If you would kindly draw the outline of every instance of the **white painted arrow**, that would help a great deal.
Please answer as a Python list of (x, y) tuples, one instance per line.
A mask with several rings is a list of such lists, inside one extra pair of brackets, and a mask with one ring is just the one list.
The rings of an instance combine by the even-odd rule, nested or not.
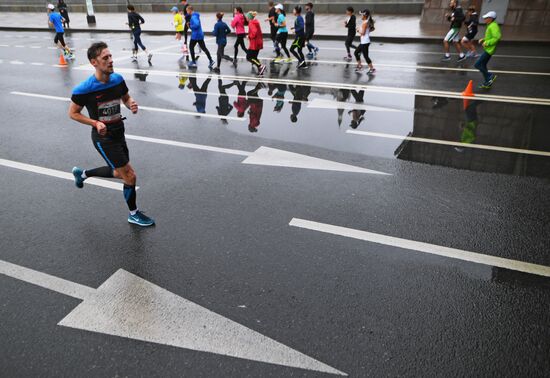
[(27, 282), (67, 295), (84, 301), (57, 324), (63, 326), (155, 343), (249, 360), (340, 375), (346, 374), (220, 315), (166, 290), (124, 270), (120, 269), (103, 283), (99, 288), (95, 289), (14, 264), (0, 260), (0, 273)]
[(169, 140), (146, 137), (126, 134), (127, 139), (173, 146), (186, 148), (203, 150), (243, 156), (248, 156), (242, 163), (247, 164), (285, 167), (320, 170), (347, 172), (363, 173), (385, 175), (391, 175), (386, 173), (318, 158), (263, 146), (252, 152), (188, 143)]

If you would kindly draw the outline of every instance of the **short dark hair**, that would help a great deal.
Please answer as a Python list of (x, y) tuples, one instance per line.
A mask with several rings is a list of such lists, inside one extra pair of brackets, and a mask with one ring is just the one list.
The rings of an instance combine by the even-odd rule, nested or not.
[(350, 6), (345, 9), (349, 12), (353, 13), (354, 12), (354, 8)]
[(274, 4), (274, 2), (272, 1), (268, 1), (268, 4), (271, 8)]
[(135, 11), (135, 7), (133, 5), (129, 4), (127, 5), (127, 9), (131, 11)]
[(313, 3), (309, 2), (305, 5), (308, 6), (309, 8), (313, 8)]
[(300, 14), (302, 10), (301, 6), (295, 6), (294, 9), (298, 15), (299, 14)]
[(217, 19), (221, 20), (223, 18), (224, 14), (223, 12), (218, 12), (216, 15)]
[(100, 41), (102, 42), (97, 42), (92, 44), (88, 49), (87, 52), (87, 56), (89, 60), (90, 61), (97, 58), (101, 53), (104, 49), (108, 48), (108, 45), (104, 42)]

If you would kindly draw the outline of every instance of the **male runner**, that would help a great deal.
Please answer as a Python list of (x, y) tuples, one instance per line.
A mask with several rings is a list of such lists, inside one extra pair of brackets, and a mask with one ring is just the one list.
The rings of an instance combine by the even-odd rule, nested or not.
[(127, 5), (128, 17), (128, 24), (133, 34), (134, 48), (132, 51), (132, 61), (137, 63), (138, 46), (144, 51), (147, 56), (149, 64), (150, 62), (151, 64), (152, 54), (148, 52), (146, 48), (143, 44), (141, 40), (141, 26), (145, 21), (141, 15), (135, 11), (135, 7), (132, 5)]
[(292, 44), (290, 49), (291, 53), (295, 56), (298, 61), (297, 68), (306, 68), (307, 66), (304, 55), (302, 51), (304, 46), (305, 36), (305, 25), (303, 17), (301, 15), (301, 6), (295, 6), (293, 12), (294, 16), (296, 17), (294, 25), (291, 29), (295, 31), (295, 38)]
[(474, 42), (474, 38), (478, 31), (479, 20), (479, 16), (476, 11), (475, 6), (471, 5), (467, 11), (468, 19), (464, 22), (467, 27), (467, 33), (462, 39), (461, 44), (468, 50), (465, 57), (477, 57), (476, 48)]
[(190, 52), (192, 61), (189, 62), (188, 67), (191, 68), (196, 68), (197, 66), (196, 62), (195, 47), (198, 44), (202, 51), (204, 51), (209, 60), (209, 69), (213, 69), (215, 63), (211, 56), (211, 55), (205, 44), (204, 39), (204, 35), (201, 24), (200, 18), (200, 14), (194, 11), (193, 7), (189, 5), (187, 8), (187, 13), (189, 16), (189, 27), (191, 30), (191, 37), (189, 47)]
[(478, 86), (482, 89), (490, 89), (497, 76), (493, 73), (490, 73), (487, 68), (487, 64), (495, 52), (497, 44), (498, 44), (502, 36), (499, 25), (496, 21), (497, 16), (495, 11), (490, 11), (483, 16), (484, 21), (487, 25), (484, 38), (479, 40), (479, 43), (483, 46), (484, 50), (483, 54), (479, 57), (474, 66), (481, 72), (484, 78), (485, 82)]
[(181, 13), (184, 19), (184, 26), (183, 30), (184, 40), (183, 52), (186, 53), (187, 51), (187, 44), (188, 38), (187, 34), (189, 27), (190, 15), (188, 15), (187, 8), (191, 5), (189, 4), (188, 4), (187, 0), (181, 0), (181, 2), (182, 6)]
[(350, 62), (352, 61), (351, 48), (358, 48), (353, 43), (356, 33), (356, 17), (354, 14), (354, 8), (350, 6), (346, 8), (346, 14), (347, 18), (343, 25), (347, 28), (347, 36), (345, 41), (345, 45), (347, 54), (344, 58), (345, 61)]
[(451, 42), (453, 42), (457, 51), (459, 55), (457, 62), (460, 62), (466, 59), (466, 57), (463, 52), (459, 41), (459, 37), (460, 29), (465, 18), (464, 13), (462, 9), (457, 0), (451, 0), (449, 5), (452, 13), (446, 15), (447, 19), (451, 22), (449, 31), (446, 35), (443, 42), (445, 55), (441, 60), (444, 61), (450, 61), (449, 44)]
[(309, 51), (307, 55), (309, 59), (315, 58), (319, 50), (319, 48), (315, 46), (311, 43), (311, 39), (313, 38), (315, 26), (314, 15), (313, 9), (313, 4), (310, 2), (305, 5), (306, 14), (305, 17), (305, 40), (306, 46)]
[[(124, 125), (120, 110), (120, 101), (135, 114), (139, 110), (136, 102), (128, 93), (128, 89), (122, 76), (113, 72), (113, 59), (106, 43), (98, 42), (91, 45), (87, 53), (88, 59), (95, 69), (95, 73), (74, 88), (69, 109), (69, 118), (92, 127), (91, 137), (95, 148), (107, 163), (109, 165), (88, 170), (74, 167), (72, 171), (77, 188), (82, 188), (85, 180), (89, 177), (121, 178), (124, 183), (123, 193), (130, 212), (127, 222), (141, 226), (151, 226), (155, 221), (139, 211), (136, 202), (136, 175), (129, 161), (129, 154), (124, 135)], [(88, 112), (88, 117), (80, 113), (85, 106)]]
[(64, 38), (63, 17), (57, 12), (55, 12), (55, 8), (53, 4), (49, 4), (47, 5), (49, 15), (48, 22), (50, 26), (55, 28), (56, 34), (54, 38), (54, 42), (62, 51), (64, 55), (67, 59), (74, 59), (74, 55), (71, 51), (68, 45), (65, 43)]

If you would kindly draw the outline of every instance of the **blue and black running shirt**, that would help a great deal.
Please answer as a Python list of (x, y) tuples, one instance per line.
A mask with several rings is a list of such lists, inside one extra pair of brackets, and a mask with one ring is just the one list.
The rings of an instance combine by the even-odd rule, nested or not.
[(123, 127), (123, 123), (121, 113), (121, 98), (128, 93), (128, 89), (122, 76), (116, 73), (111, 73), (108, 83), (102, 83), (93, 75), (86, 80), (82, 82), (73, 89), (71, 101), (80, 106), (86, 107), (90, 118), (102, 122), (107, 126), (108, 130)]

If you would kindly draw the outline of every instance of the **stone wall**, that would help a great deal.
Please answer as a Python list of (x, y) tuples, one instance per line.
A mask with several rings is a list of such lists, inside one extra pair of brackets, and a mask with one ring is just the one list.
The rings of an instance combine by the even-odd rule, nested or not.
[[(348, 6), (352, 6), (357, 10), (368, 8), (373, 12), (379, 14), (394, 14), (421, 15), (424, 0), (333, 0), (316, 1), (312, 0), (316, 13), (334, 13), (343, 14)], [(213, 12), (218, 11), (231, 12), (235, 6), (241, 6), (252, 9), (264, 10), (268, 1), (256, 0), (190, 0), (197, 11), (204, 12)], [(45, 10), (47, 0), (3, 0), (0, 5), (0, 11), (23, 12), (28, 11), (37, 12)], [(168, 12), (171, 7), (180, 2), (176, 0), (130, 0), (138, 12)], [(126, 12), (126, 0), (93, 0), (94, 12)], [(69, 7), (69, 12), (86, 12), (85, 0), (65, 0)], [(297, 5), (304, 5), (309, 0), (292, 0), (290, 1), (281, 1), (287, 10)], [(52, 4), (57, 4), (57, 0), (49, 0)]]
[[(507, 12), (503, 24), (511, 26), (550, 26), (550, 0), (509, 0)], [(448, 6), (449, 0), (425, 0), (420, 22), (427, 24), (444, 24), (448, 22), (444, 16), (449, 10)], [(475, 5), (481, 11), (483, 0), (465, 0), (460, 3), (465, 10), (471, 4)]]
[(550, 0), (510, 0), (504, 24), (517, 26), (521, 25), (530, 26), (550, 26)]

